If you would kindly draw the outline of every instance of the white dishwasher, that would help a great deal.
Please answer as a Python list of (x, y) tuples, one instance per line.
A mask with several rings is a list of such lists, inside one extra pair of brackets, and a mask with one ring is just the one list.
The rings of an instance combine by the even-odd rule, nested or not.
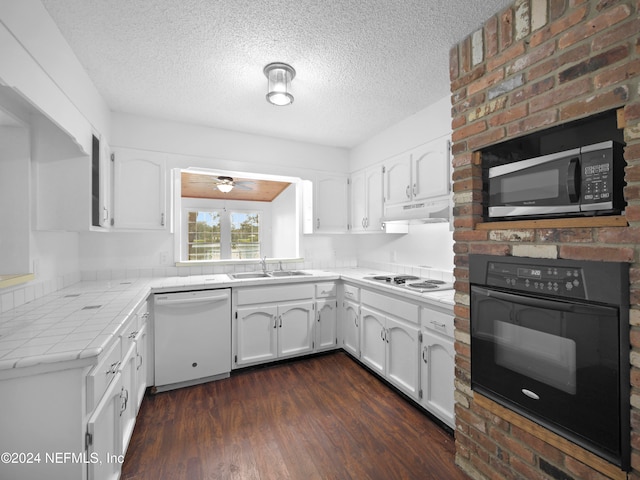
[(155, 369), (155, 391), (163, 391), (229, 377), (231, 369), (231, 289), (220, 289), (154, 294), (154, 347)]

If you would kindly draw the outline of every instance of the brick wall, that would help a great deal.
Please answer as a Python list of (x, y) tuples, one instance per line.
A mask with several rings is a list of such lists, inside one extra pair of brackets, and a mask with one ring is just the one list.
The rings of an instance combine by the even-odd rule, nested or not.
[[(452, 97), (455, 268), (456, 286), (456, 463), (474, 478), (518, 478), (595, 479), (611, 477), (625, 478), (625, 474), (579, 449), (575, 452), (557, 445), (553, 436), (532, 434), (526, 423), (520, 424), (475, 397), (470, 387), (470, 339), (468, 253), (631, 262), (631, 384), (632, 470), (627, 477), (640, 478), (640, 214), (640, 0), (615, 1), (547, 0), (517, 0), (511, 7), (488, 19), (480, 29), (450, 50), (450, 73)], [(620, 226), (583, 225), (570, 227), (525, 223), (507, 228), (482, 226), (482, 204), (481, 157), (476, 152), (487, 146), (619, 107), (618, 127), (624, 129), (626, 169), (626, 221)]]

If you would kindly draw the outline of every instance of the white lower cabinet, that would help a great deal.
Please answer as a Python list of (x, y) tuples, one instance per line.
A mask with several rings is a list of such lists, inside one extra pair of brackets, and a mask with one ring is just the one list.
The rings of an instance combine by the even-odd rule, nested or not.
[(358, 303), (350, 300), (344, 300), (342, 308), (342, 331), (343, 347), (345, 351), (355, 357), (360, 358), (360, 307)]
[(118, 372), (112, 381), (87, 423), (87, 432), (86, 432), (88, 479), (101, 480), (118, 479), (120, 474), (121, 463), (118, 459), (113, 457), (119, 455), (121, 450), (121, 414), (123, 399), (123, 386), (121, 373)]
[(429, 309), (423, 308), (421, 314), (422, 331), (421, 370), (421, 380), (422, 392), (421, 405), (439, 419), (450, 427), (455, 429), (454, 394), (455, 388), (454, 384), (455, 374), (455, 355), (453, 335), (453, 315)]
[(419, 327), (370, 308), (363, 306), (361, 310), (361, 361), (393, 384), (409, 396), (417, 400), (419, 396)]
[(337, 327), (338, 310), (337, 291), (337, 286), (335, 282), (328, 282), (315, 285), (315, 313), (316, 317), (315, 332), (314, 351), (318, 352), (333, 349), (337, 347), (338, 338)]
[(295, 356), (313, 352), (315, 329), (315, 321), (314, 284), (300, 284), (234, 289), (232, 296), (234, 315), (232, 327), (233, 357), (233, 368), (272, 361), (276, 359)]

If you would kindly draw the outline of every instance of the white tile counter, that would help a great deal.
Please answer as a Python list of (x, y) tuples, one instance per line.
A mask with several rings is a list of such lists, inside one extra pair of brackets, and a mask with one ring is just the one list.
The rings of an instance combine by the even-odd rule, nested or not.
[(309, 271), (309, 276), (256, 279), (234, 280), (225, 274), (105, 281), (84, 281), (42, 297), (0, 315), (0, 380), (10, 370), (40, 365), (83, 360), (92, 364), (120, 332), (128, 318), (151, 293), (158, 291), (174, 291), (285, 283), (343, 279), (402, 296), (452, 308), (454, 290), (425, 293), (421, 294), (397, 287), (386, 287), (363, 279), (367, 276), (389, 273), (363, 268), (348, 268), (328, 271)]

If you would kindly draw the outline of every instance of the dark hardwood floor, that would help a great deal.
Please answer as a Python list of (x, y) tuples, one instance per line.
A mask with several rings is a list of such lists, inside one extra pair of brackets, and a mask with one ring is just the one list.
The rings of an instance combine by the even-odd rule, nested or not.
[(230, 378), (197, 386), (145, 396), (123, 467), (121, 480), (166, 479), (308, 480), (313, 479), (365, 480), (370, 479), (468, 479), (454, 464), (454, 439), (427, 416), (342, 351), (233, 374)]

